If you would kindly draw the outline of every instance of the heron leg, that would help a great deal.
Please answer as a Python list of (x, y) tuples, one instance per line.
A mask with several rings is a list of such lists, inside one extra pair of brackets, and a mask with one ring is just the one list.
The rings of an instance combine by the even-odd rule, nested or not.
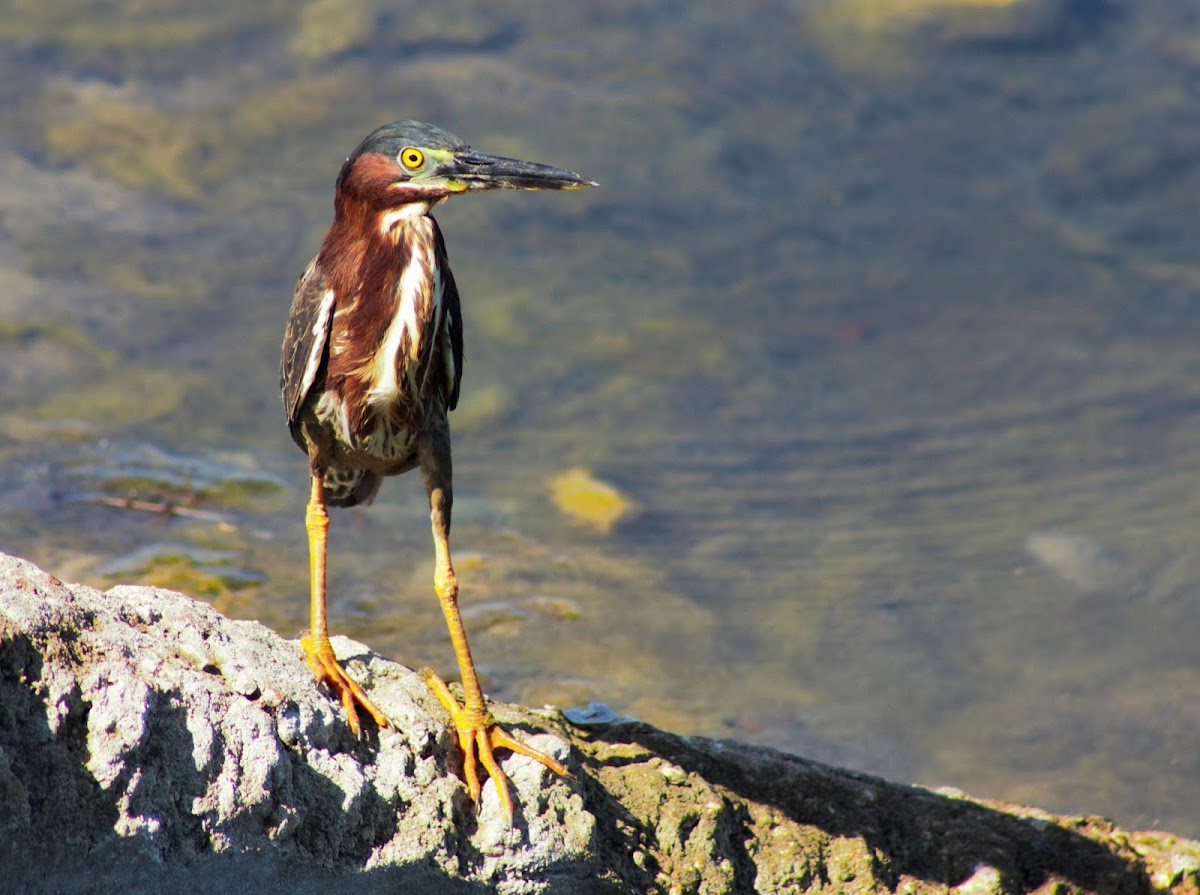
[(444, 681), (428, 668), (421, 672), (426, 683), (451, 715), (463, 754), (463, 776), (473, 801), (478, 804), (481, 791), (477, 764), (481, 764), (495, 782), (506, 821), (512, 825), (513, 806), (508, 779), (495, 758), (495, 749), (504, 749), (530, 757), (562, 776), (572, 776), (566, 767), (552, 757), (517, 740), (499, 726), (487, 705), (481, 689), (458, 606), (459, 589), (450, 554), (449, 537), (452, 504), (451, 467), (448, 432), (442, 431), (434, 434), (421, 454), (421, 467), (431, 510), (431, 520), (436, 556), (434, 584), (459, 666), (464, 699), (461, 705)]
[(310, 633), (301, 639), (301, 644), (307, 655), (307, 663), (318, 681), (326, 683), (339, 697), (345, 709), (349, 725), (357, 737), (361, 730), (357, 707), (364, 708), (381, 728), (389, 725), (386, 717), (370, 700), (359, 685), (348, 675), (338, 662), (329, 639), (326, 611), (326, 561), (329, 520), (324, 501), (322, 476), (314, 474), (312, 478), (312, 488), (306, 511), (306, 525), (310, 554), (311, 622)]

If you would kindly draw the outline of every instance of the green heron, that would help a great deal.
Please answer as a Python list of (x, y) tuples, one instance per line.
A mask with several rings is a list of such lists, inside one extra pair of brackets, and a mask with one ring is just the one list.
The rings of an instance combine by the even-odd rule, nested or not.
[(476, 804), (480, 798), (477, 759), (496, 783), (504, 813), (511, 824), (512, 803), (507, 780), (493, 754), (500, 748), (527, 755), (561, 775), (569, 775), (563, 764), (513, 738), (495, 722), (481, 690), (458, 607), (458, 586), (448, 545), (453, 496), (449, 413), (457, 404), (463, 368), (463, 325), (459, 298), (441, 231), (430, 211), (457, 193), (501, 188), (533, 190), (586, 188), (596, 184), (568, 170), (476, 152), (453, 134), (417, 121), (399, 121), (379, 127), (362, 141), (345, 162), (336, 181), (333, 223), (295, 290), (281, 355), (281, 389), (291, 435), (310, 460), (311, 488), (306, 517), (311, 566), (311, 631), (302, 641), (311, 671), (339, 695), (352, 730), (359, 735), (359, 707), (383, 728), (388, 720), (338, 663), (329, 641), (326, 613), (326, 547), (329, 518), (325, 507), (370, 504), (385, 477), (420, 468), (430, 508), (436, 559), (434, 583), (460, 669), (464, 700), (461, 705), (441, 678), (426, 670), (424, 679), (452, 716), (463, 752), (465, 782)]

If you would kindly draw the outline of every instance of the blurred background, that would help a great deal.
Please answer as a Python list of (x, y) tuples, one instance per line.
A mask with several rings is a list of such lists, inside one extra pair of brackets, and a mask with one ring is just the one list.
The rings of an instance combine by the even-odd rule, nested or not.
[[(574, 707), (594, 700), (677, 732), (732, 737), (899, 779), (1200, 836), (1200, 681), (1195, 604), (1200, 577), (1200, 115), (1200, 8), (1173, 0), (825, 0), (384, 3), (371, 1), (8, 0), (0, 17), (0, 545), (76, 582), (164, 584), (294, 636), (306, 625), (305, 459), (288, 438), (277, 393), (278, 352), (292, 289), (330, 222), (333, 182), (344, 156), (377, 124), (406, 116), (438, 123), (482, 150), (564, 166), (602, 183), (587, 194), (486, 194), (438, 210), (464, 304), (467, 350), (463, 401), (453, 418), (456, 467), (455, 545), (467, 626), (493, 698)], [(419, 478), (388, 480), (376, 507), (334, 513), (331, 541), (331, 626), (402, 662), (455, 671), (431, 581), (433, 553)]]

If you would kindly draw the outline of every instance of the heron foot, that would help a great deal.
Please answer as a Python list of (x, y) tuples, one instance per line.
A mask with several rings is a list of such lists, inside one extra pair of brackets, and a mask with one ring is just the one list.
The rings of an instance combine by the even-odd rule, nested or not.
[(427, 685), (451, 715), (463, 754), (463, 777), (473, 801), (478, 807), (481, 791), (477, 766), (481, 763), (495, 783), (506, 821), (511, 827), (513, 816), (513, 805), (508, 777), (499, 766), (494, 753), (498, 749), (504, 749), (532, 758), (559, 775), (574, 779), (568, 769), (556, 759), (517, 740), (500, 726), (485, 705), (461, 705), (453, 695), (445, 682), (429, 669), (424, 669), (421, 674)]
[(367, 696), (359, 684), (350, 677), (338, 662), (327, 635), (314, 636), (310, 634), (301, 639), (301, 644), (307, 655), (307, 663), (319, 683), (324, 682), (337, 694), (346, 712), (348, 724), (356, 736), (361, 736), (361, 727), (358, 711), (359, 706), (365, 710), (380, 728), (388, 727), (389, 723), (385, 715)]

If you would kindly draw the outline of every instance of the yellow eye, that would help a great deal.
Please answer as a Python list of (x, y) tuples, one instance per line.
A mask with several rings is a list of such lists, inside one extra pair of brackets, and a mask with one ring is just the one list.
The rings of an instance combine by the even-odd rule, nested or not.
[(399, 158), (403, 166), (411, 171), (421, 167), (425, 160), (425, 156), (421, 150), (414, 148), (405, 148), (400, 153)]

